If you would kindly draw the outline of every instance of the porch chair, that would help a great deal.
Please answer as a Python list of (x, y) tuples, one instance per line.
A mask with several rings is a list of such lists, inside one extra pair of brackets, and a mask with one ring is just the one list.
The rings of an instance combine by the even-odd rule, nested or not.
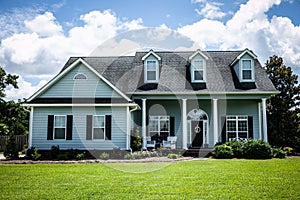
[[(166, 140), (163, 140), (163, 147), (166, 148), (170, 148), (171, 150), (172, 146), (172, 143), (174, 146), (177, 140), (177, 136), (168, 136), (167, 138), (167, 142)], [(174, 148), (176, 148), (175, 146)]]
[(147, 143), (146, 141), (146, 147), (149, 148), (155, 148), (156, 142), (155, 140), (152, 141), (150, 136), (146, 137), (146, 139)]

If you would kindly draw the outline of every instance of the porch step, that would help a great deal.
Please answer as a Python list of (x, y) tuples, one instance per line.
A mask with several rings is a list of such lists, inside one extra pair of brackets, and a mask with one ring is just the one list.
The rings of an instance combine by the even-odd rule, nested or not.
[(184, 152), (183, 156), (198, 158), (202, 158), (209, 157), (211, 153), (211, 151), (214, 149), (188, 149), (188, 150)]

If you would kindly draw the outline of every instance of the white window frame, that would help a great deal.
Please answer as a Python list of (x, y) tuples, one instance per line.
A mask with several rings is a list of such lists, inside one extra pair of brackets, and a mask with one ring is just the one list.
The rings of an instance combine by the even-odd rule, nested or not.
[[(105, 140), (106, 138), (106, 129), (105, 124), (106, 126), (106, 120), (105, 122), (106, 118), (105, 115), (93, 115), (93, 122), (92, 135), (92, 139), (95, 140)], [(94, 138), (94, 133), (96, 128), (97, 130), (97, 128), (101, 129), (101, 127), (104, 131), (103, 132), (103, 138)], [(95, 126), (95, 117), (103, 117), (103, 126)]]
[[(74, 75), (76, 76), (73, 77), (73, 80), (87, 80), (88, 79), (86, 75), (87, 74), (82, 73), (78, 73)], [(85, 77), (85, 78), (80, 79), (76, 78), (77, 76), (81, 75)]]
[[(144, 62), (144, 82), (147, 83), (157, 83), (159, 78), (159, 63), (157, 59), (156, 59), (150, 58), (152, 59), (146, 59)], [(148, 80), (148, 77), (147, 72), (150, 71), (148, 72), (153, 71), (151, 72), (155, 71), (155, 80)], [(148, 70), (148, 62), (155, 62), (156, 66), (155, 65), (155, 70)]]
[[(198, 59), (193, 59), (191, 62), (191, 81), (194, 83), (202, 83), (206, 82), (206, 63), (204, 59), (196, 58)], [(200, 80), (195, 79), (195, 71), (202, 71), (203, 73), (203, 78), (204, 79)], [(200, 62), (199, 61), (203, 63), (202, 68), (202, 70), (200, 69), (201, 70), (197, 69), (197, 67), (195, 65), (196, 62)]]
[[(66, 140), (67, 123), (67, 116), (65, 115), (54, 115), (53, 131), (53, 139), (56, 140)], [(55, 138), (56, 128), (64, 128), (64, 138), (59, 138), (57, 139)], [(56, 117), (63, 117), (65, 118), (64, 122), (65, 120), (65, 126), (56, 126)]]
[[(161, 134), (162, 133), (168, 133), (168, 136), (170, 136), (170, 116), (164, 115), (160, 115), (162, 116), (149, 116), (149, 123), (148, 130), (149, 136), (155, 135), (157, 133), (159, 137)], [(161, 131), (160, 122), (163, 121), (168, 121), (168, 131)], [(157, 121), (157, 131), (152, 131), (150, 125), (151, 121)]]
[[(240, 62), (240, 78), (241, 82), (249, 82), (250, 80), (252, 83), (255, 79), (254, 78), (254, 63), (253, 59), (241, 59)], [(244, 79), (243, 77), (244, 71), (248, 70), (246, 71), (251, 70), (251, 79)], [(250, 69), (244, 69), (244, 67), (243, 62), (245, 61), (250, 61)]]
[[(230, 139), (233, 140), (231, 139), (240, 140), (239, 133), (246, 133), (247, 137), (245, 138), (249, 138), (249, 129), (248, 120), (248, 116), (244, 115), (230, 115), (226, 116), (226, 141), (230, 141), (229, 137), (228, 136), (229, 133), (235, 133), (235, 138)], [(246, 131), (240, 131), (239, 128), (239, 122), (246, 122)], [(235, 122), (235, 131), (233, 131), (229, 130), (228, 122), (231, 122), (229, 121)]]

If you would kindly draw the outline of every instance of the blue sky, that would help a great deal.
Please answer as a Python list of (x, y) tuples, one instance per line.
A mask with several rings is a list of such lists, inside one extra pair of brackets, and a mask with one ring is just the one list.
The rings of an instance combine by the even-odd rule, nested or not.
[[(91, 0), (87, 1), (71, 0), (48, 0), (44, 1), (30, 0), (0, 0), (0, 64), (7, 72), (18, 74), (20, 78), (19, 82), (20, 90), (7, 89), (7, 99), (28, 98), (32, 93), (57, 74), (69, 56), (108, 55), (115, 53), (123, 54), (126, 52), (152, 46), (165, 49), (180, 50), (200, 48), (206, 50), (232, 50), (248, 48), (254, 50), (263, 66), (268, 57), (274, 54), (283, 57), (286, 65), (291, 66), (296, 73), (300, 73), (300, 0), (237, 0), (233, 1), (217, 0), (212, 1), (206, 0), (153, 0), (149, 1), (139, 0)], [(158, 42), (136, 39), (131, 36), (140, 34), (154, 35)]]

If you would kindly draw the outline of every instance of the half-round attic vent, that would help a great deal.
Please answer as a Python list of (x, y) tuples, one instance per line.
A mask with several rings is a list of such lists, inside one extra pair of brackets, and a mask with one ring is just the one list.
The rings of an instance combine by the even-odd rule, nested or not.
[(82, 73), (79, 73), (75, 75), (73, 79), (76, 80), (86, 80), (87, 78), (87, 76), (86, 75)]

